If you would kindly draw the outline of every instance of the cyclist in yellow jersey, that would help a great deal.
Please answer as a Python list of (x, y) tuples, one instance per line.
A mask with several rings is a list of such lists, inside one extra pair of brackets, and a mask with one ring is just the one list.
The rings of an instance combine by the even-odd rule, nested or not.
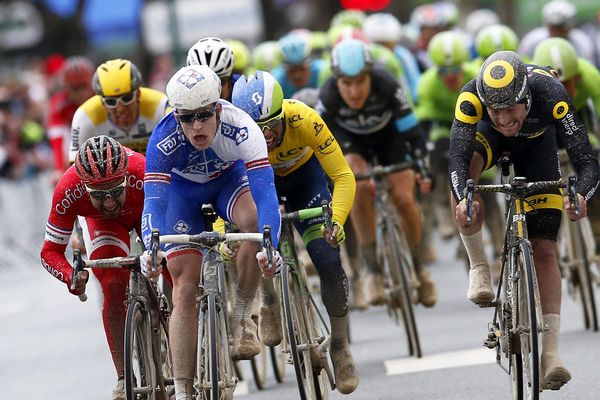
[[(302, 236), (312, 260), (320, 276), (322, 298), (329, 315), (332, 338), (330, 346), (337, 390), (345, 394), (353, 392), (358, 384), (357, 372), (349, 346), (347, 334), (348, 310), (348, 281), (341, 264), (339, 245), (345, 238), (343, 226), (352, 207), (356, 186), (354, 176), (335, 138), (316, 111), (299, 101), (283, 99), (283, 89), (269, 72), (257, 71), (255, 76), (241, 76), (234, 85), (232, 99), (233, 104), (248, 113), (257, 123), (264, 135), (269, 153), (269, 160), (275, 172), (275, 185), (279, 196), (285, 196), (286, 209), (290, 211), (319, 206), (323, 200), (332, 201), (333, 227), (331, 232), (323, 227), (323, 220), (318, 218), (296, 223), (296, 228)], [(333, 182), (333, 196), (328, 187), (328, 176)], [(268, 329), (259, 323), (259, 330)]]
[(140, 153), (145, 154), (148, 141), (154, 128), (166, 113), (170, 110), (166, 95), (161, 92), (141, 86), (142, 78), (138, 68), (131, 61), (124, 59), (107, 60), (97, 68), (92, 81), (94, 91), (96, 95), (84, 102), (77, 110), (74, 115), (71, 127), (70, 159), (72, 163), (81, 143), (91, 137), (104, 134), (116, 140), (127, 147)]

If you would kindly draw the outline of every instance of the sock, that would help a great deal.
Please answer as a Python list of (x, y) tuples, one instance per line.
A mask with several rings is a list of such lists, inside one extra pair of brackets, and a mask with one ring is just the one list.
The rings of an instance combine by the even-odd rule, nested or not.
[(193, 379), (189, 378), (175, 378), (174, 381), (176, 400), (191, 400), (193, 393)]
[(471, 269), (477, 266), (488, 266), (488, 262), (486, 257), (483, 243), (482, 239), (482, 235), (481, 231), (471, 235), (466, 235), (460, 234), (463, 243), (469, 258), (470, 265)]

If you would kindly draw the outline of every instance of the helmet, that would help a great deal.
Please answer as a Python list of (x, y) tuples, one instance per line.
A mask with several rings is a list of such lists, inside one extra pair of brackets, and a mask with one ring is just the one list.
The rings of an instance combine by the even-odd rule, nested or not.
[(97, 68), (92, 80), (92, 84), (94, 92), (99, 95), (104, 97), (117, 96), (137, 90), (141, 86), (142, 80), (141, 74), (138, 68), (131, 61), (124, 59), (115, 59), (104, 62)]
[(66, 59), (62, 67), (62, 75), (64, 84), (71, 87), (82, 86), (90, 86), (94, 72), (94, 67), (92, 63), (88, 58), (81, 56), (74, 56)]
[(517, 54), (511, 51), (499, 51), (489, 56), (484, 62), (476, 79), (476, 86), (478, 95), (480, 99), (485, 106), (497, 109), (508, 108), (520, 102), (528, 96), (528, 88), (527, 69), (525, 64)]
[(255, 68), (261, 70), (271, 70), (276, 67), (280, 65), (282, 61), (282, 57), (281, 50), (277, 41), (267, 41), (261, 43), (254, 48), (252, 52), (252, 56), (253, 62)]
[(494, 11), (487, 9), (477, 9), (469, 14), (465, 22), (465, 29), (470, 36), (474, 37), (484, 28), (493, 25), (499, 24), (500, 20), (498, 16)]
[(430, 40), (428, 47), (428, 54), (435, 65), (440, 66), (458, 66), (468, 60), (468, 52), (465, 44), (466, 42), (463, 35), (454, 31), (445, 31), (437, 34)]
[(365, 43), (369, 43), (369, 40), (365, 34), (362, 29), (348, 26), (333, 26), (328, 32), (328, 36), (330, 47), (334, 47), (338, 43), (344, 40), (349, 39), (355, 39), (361, 41)]
[(205, 107), (218, 101), (221, 94), (221, 82), (218, 76), (212, 69), (205, 65), (189, 65), (182, 68), (171, 77), (166, 87), (166, 92), (170, 105), (176, 109), (193, 110)]
[(104, 135), (100, 135), (89, 138), (82, 144), (77, 153), (75, 160), (75, 168), (78, 175), (85, 185), (98, 185), (121, 179), (125, 176), (127, 169), (128, 161), (128, 157), (124, 148), (121, 144), (111, 137)]
[(251, 63), (251, 59), (250, 52), (248, 48), (245, 43), (239, 40), (230, 39), (230, 40), (225, 41), (230, 48), (233, 54), (234, 59), (234, 63), (232, 71), (242, 72), (248, 68)]
[(281, 86), (277, 81), (270, 73), (263, 71), (256, 71), (256, 75), (242, 76), (235, 83), (232, 94), (232, 103), (239, 108), (251, 116), (254, 121), (261, 121), (281, 112), (283, 100), (283, 92)]
[(320, 57), (322, 53), (326, 51), (328, 46), (328, 37), (326, 32), (320, 31), (312, 31), (310, 34), (310, 42), (312, 54)]
[(333, 47), (331, 57), (331, 65), (333, 73), (337, 77), (343, 76), (354, 77), (359, 75), (370, 68), (373, 63), (372, 56), (366, 44), (361, 41), (354, 39), (344, 39)]
[(480, 57), (485, 58), (489, 57), (491, 54), (497, 51), (504, 50), (516, 51), (517, 49), (519, 40), (515, 32), (509, 27), (505, 25), (497, 24), (486, 27), (480, 30), (475, 39), (475, 43), (477, 51)]
[(203, 65), (207, 66), (215, 72), (218, 77), (229, 77), (232, 73), (234, 65), (234, 56), (232, 50), (225, 42), (218, 38), (214, 37), (207, 37), (199, 40), (189, 49), (187, 57), (187, 65)]
[(335, 26), (339, 25), (350, 26), (354, 27), (361, 28), (364, 21), (367, 15), (363, 12), (364, 11), (347, 9), (348, 10), (342, 10), (335, 14), (332, 19), (330, 26)]
[(399, 42), (402, 36), (402, 28), (400, 23), (396, 17), (389, 13), (376, 13), (367, 17), (363, 24), (363, 30), (369, 41), (377, 43), (386, 42), (391, 42), (395, 43)]
[(310, 39), (309, 36), (298, 32), (293, 32), (286, 35), (278, 41), (281, 49), (283, 61), (284, 63), (294, 65), (303, 63), (308, 59), (311, 53)]
[(543, 20), (546, 25), (559, 26), (567, 25), (571, 25), (575, 16), (576, 10), (574, 5), (568, 1), (564, 0), (554, 0), (544, 5), (542, 10)]
[(459, 12), (457, 7), (453, 3), (445, 2), (440, 2), (438, 3), (431, 3), (418, 6), (412, 11), (410, 18), (410, 23), (420, 29), (424, 27), (443, 28), (448, 28), (455, 25), (458, 21), (459, 17)]
[(558, 72), (561, 81), (569, 80), (578, 74), (578, 57), (575, 49), (570, 42), (562, 38), (555, 37), (546, 39), (539, 43), (534, 52), (533, 63), (542, 66), (549, 66)]

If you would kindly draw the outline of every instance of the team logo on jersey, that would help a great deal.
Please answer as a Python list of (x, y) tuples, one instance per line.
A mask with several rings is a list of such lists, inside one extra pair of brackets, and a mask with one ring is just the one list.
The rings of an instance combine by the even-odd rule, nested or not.
[(173, 230), (181, 234), (185, 234), (185, 233), (189, 232), (190, 228), (189, 224), (186, 222), (182, 220), (180, 220), (174, 225)]
[(336, 148), (331, 145), (335, 142), (335, 138), (332, 134), (329, 138), (318, 146), (319, 152), (323, 154), (329, 154), (334, 152)]
[(247, 140), (249, 136), (247, 127), (238, 127), (222, 122), (221, 133), (226, 137), (234, 141), (238, 145)]
[(319, 135), (324, 125), (324, 124), (316, 122), (315, 123), (314, 121), (313, 126), (315, 132), (315, 136)]
[(205, 79), (203, 75), (195, 70), (189, 69), (180, 75), (177, 81), (189, 89), (193, 88), (196, 84)]
[(168, 156), (174, 152), (177, 148), (181, 146), (182, 142), (179, 139), (179, 132), (173, 132), (158, 143), (157, 148), (164, 154)]

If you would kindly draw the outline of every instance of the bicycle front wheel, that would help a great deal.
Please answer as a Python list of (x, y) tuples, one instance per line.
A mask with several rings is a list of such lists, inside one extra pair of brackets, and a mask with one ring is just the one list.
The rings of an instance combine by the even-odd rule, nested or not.
[(519, 274), (517, 286), (518, 295), (517, 308), (517, 315), (513, 317), (516, 321), (515, 325), (517, 330), (522, 369), (522, 386), (523, 400), (539, 400), (540, 352), (540, 341), (539, 335), (541, 331), (542, 317), (532, 252), (528, 242), (522, 242), (515, 251), (514, 256), (518, 266)]
[(124, 348), (125, 388), (126, 396), (127, 400), (155, 399), (155, 392), (157, 385), (156, 372), (153, 359), (150, 317), (142, 302), (136, 301), (128, 304), (126, 318)]
[(410, 279), (413, 269), (411, 252), (407, 242), (399, 226), (395, 223), (389, 223), (385, 229), (383, 248), (385, 257), (384, 264), (387, 277), (390, 302), (390, 307), (398, 320), (398, 315), (402, 318), (407, 340), (409, 354), (418, 358), (422, 356), (418, 332), (414, 314), (414, 308), (411, 294), (413, 290), (410, 283)]

